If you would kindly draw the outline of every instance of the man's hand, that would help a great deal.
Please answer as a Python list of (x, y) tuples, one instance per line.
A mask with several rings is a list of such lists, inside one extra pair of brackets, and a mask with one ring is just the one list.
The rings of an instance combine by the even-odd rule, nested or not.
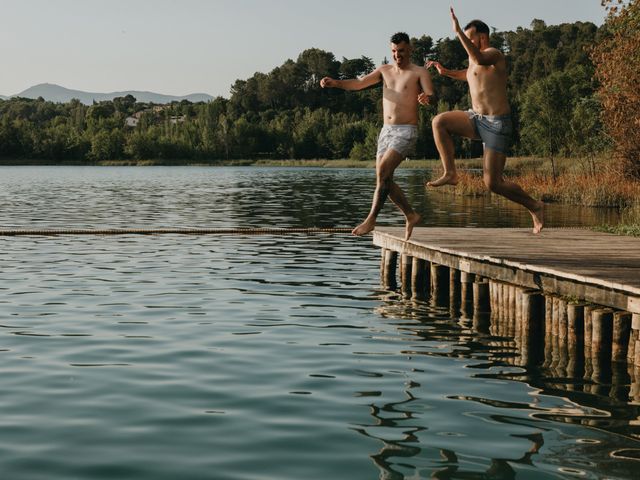
[(323, 88), (328, 88), (335, 87), (337, 82), (333, 79), (329, 77), (324, 77), (320, 82), (320, 86)]
[(431, 98), (430, 96), (423, 92), (419, 94), (417, 98), (419, 104), (426, 106), (430, 104)]
[(457, 18), (453, 9), (453, 7), (450, 7), (450, 12), (452, 23), (453, 31), (456, 33), (461, 32), (461, 28), (459, 24), (458, 18)]
[(425, 68), (429, 68), (433, 67), (437, 70), (438, 74), (443, 75), (446, 70), (439, 62), (435, 61), (427, 61), (425, 64)]

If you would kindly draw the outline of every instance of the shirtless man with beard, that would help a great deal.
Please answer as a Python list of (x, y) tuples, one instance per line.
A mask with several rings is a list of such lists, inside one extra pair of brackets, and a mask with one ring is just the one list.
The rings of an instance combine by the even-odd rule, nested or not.
[(458, 178), (454, 161), (454, 145), (451, 135), (457, 135), (476, 140), (482, 140), (484, 145), (483, 168), (483, 179), (486, 186), (492, 191), (527, 208), (533, 219), (533, 233), (537, 234), (542, 230), (544, 223), (544, 203), (529, 196), (519, 185), (504, 179), (503, 174), (512, 134), (512, 123), (507, 94), (507, 75), (505, 57), (500, 51), (490, 46), (489, 37), (489, 27), (482, 21), (474, 20), (462, 29), (452, 7), (450, 13), (454, 31), (468, 54), (469, 68), (462, 70), (449, 70), (436, 61), (427, 61), (426, 68), (435, 67), (439, 74), (458, 80), (468, 82), (473, 110), (467, 111), (452, 111), (439, 114), (432, 121), (434, 139), (444, 167), (444, 173), (439, 179), (427, 183), (427, 186), (434, 187), (457, 184)]

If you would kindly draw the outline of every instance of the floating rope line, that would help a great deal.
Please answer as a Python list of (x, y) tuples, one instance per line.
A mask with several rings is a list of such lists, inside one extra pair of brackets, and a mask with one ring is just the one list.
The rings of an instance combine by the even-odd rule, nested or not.
[[(254, 227), (256, 228), (112, 228), (78, 229), (70, 228), (66, 229), (54, 228), (30, 229), (0, 229), (0, 237), (7, 236), (23, 236), (92, 235), (149, 235), (172, 234), (195, 235), (278, 235), (301, 234), (348, 234), (352, 233), (352, 228), (340, 228), (332, 227), (322, 228), (318, 227), (300, 228)], [(593, 227), (577, 226), (561, 226), (559, 227), (547, 228), (542, 232), (553, 230), (591, 230)], [(513, 227), (500, 227), (495, 230), (502, 228), (508, 229)]]
[(276, 235), (301, 234), (344, 234), (351, 233), (352, 229), (348, 228), (321, 228), (314, 227), (310, 228), (108, 228), (86, 229), (52, 229), (48, 228), (38, 229), (0, 229), (0, 236), (46, 236), (69, 235), (147, 235), (170, 234), (199, 235)]

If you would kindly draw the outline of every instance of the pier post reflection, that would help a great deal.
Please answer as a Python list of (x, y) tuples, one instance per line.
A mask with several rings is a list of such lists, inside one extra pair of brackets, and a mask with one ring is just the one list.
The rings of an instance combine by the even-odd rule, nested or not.
[[(540, 412), (541, 417), (555, 421), (619, 434), (636, 428), (640, 423), (640, 369), (623, 362), (612, 362), (612, 351), (595, 341), (590, 349), (584, 347), (585, 315), (594, 316), (592, 338), (601, 338), (601, 326), (610, 314), (612, 323), (616, 317), (614, 312), (593, 306), (545, 296), (537, 289), (511, 289), (496, 282), (488, 282), (476, 276), (472, 285), (475, 300), (485, 296), (487, 308), (475, 308), (470, 313), (461, 295), (460, 316), (451, 316), (451, 322), (447, 322), (446, 313), (432, 302), (408, 301), (395, 294), (385, 298), (385, 316), (415, 320), (415, 334), (408, 338), (425, 340), (424, 350), (412, 339), (411, 354), (439, 357), (468, 358), (478, 371), (478, 377), (525, 382), (542, 394), (563, 398), (574, 405)], [(482, 459), (487, 463), (479, 470), (470, 465), (467, 458), (448, 442), (448, 447), (433, 451), (433, 442), (418, 438), (419, 431), (429, 432), (430, 420), (423, 406), (416, 390), (406, 391), (407, 400), (372, 407), (372, 416), (385, 421), (376, 425), (390, 428), (388, 436), (376, 429), (363, 428), (362, 432), (383, 442), (383, 447), (371, 457), (380, 471), (380, 478), (388, 479), (415, 478), (514, 478), (519, 471), (513, 467), (518, 463), (527, 464), (542, 445), (544, 433), (535, 434), (532, 449), (516, 459)], [(596, 451), (604, 455), (621, 449), (619, 443), (598, 444)], [(557, 335), (552, 335), (553, 319), (545, 317), (548, 305), (556, 316)], [(440, 350), (432, 348), (433, 342), (445, 339), (450, 348)], [(513, 320), (519, 321), (512, 341), (509, 334)], [(635, 455), (631, 442), (624, 455)], [(509, 408), (506, 403), (496, 402), (496, 408)], [(497, 305), (502, 305), (502, 316), (496, 316)], [(402, 331), (413, 329), (406, 323), (402, 323)], [(525, 371), (510, 369), (507, 365), (516, 365)], [(482, 399), (482, 403), (492, 404), (492, 400)], [(631, 321), (629, 340), (634, 326)], [(420, 416), (413, 415), (415, 411), (423, 412)], [(539, 408), (533, 404), (523, 408)], [(398, 414), (406, 407), (406, 415)], [(489, 306), (495, 306), (492, 315)], [(567, 328), (563, 337), (563, 324)], [(441, 456), (439, 463), (434, 455)]]

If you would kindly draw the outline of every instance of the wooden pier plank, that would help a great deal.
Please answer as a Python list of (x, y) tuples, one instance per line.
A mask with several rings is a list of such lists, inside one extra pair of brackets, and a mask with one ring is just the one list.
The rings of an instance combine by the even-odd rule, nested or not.
[(373, 240), (375, 245), (459, 269), (466, 272), (478, 274), (530, 288), (539, 288), (546, 291), (555, 291), (562, 295), (570, 295), (640, 314), (640, 239), (597, 232), (584, 229), (546, 229), (540, 234), (534, 236), (529, 229), (422, 227), (414, 229), (412, 237), (408, 242), (403, 242), (404, 228), (379, 227), (374, 231)]

